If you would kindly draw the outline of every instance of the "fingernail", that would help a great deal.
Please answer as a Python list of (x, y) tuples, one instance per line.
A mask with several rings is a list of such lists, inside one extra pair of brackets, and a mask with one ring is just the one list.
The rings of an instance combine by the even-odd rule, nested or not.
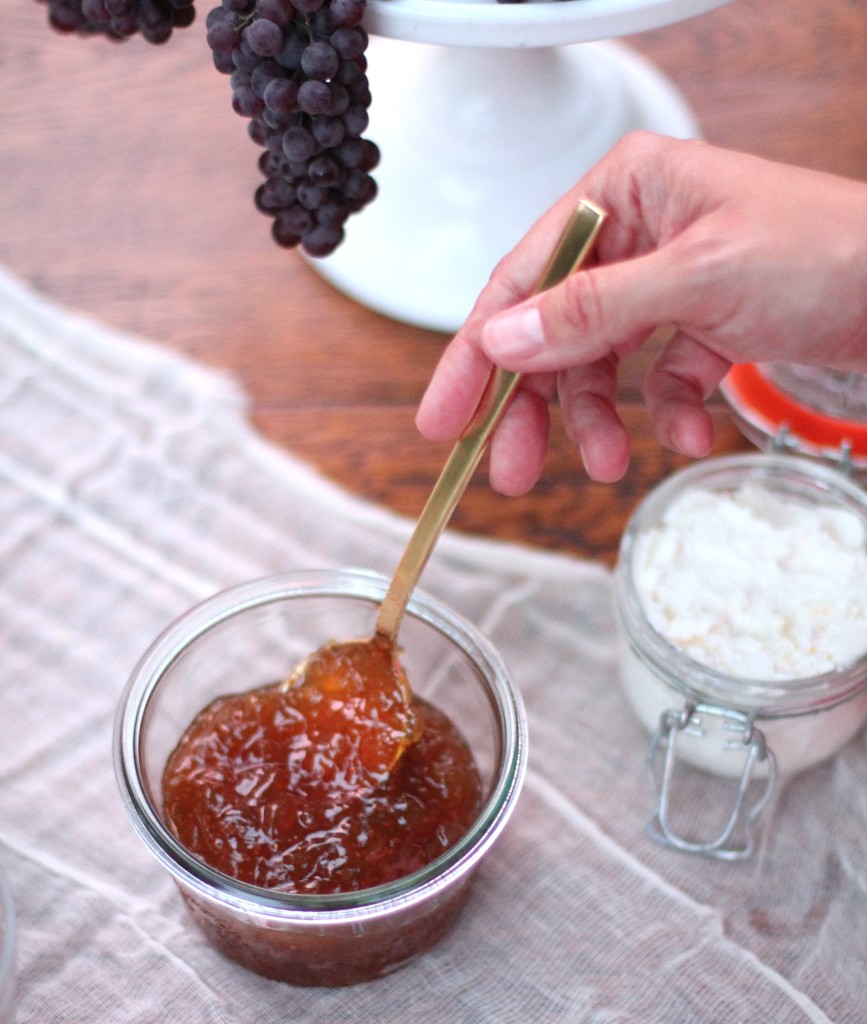
[(521, 358), (532, 355), (542, 349), (544, 338), (541, 317), (537, 307), (530, 306), (507, 311), (492, 318), (484, 327), (482, 339), (485, 350), (493, 359), (504, 358)]

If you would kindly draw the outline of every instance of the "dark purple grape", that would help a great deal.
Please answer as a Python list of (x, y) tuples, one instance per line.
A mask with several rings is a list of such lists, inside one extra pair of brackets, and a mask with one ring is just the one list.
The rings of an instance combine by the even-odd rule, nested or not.
[(301, 57), (301, 69), (308, 78), (323, 81), (327, 81), (337, 74), (340, 64), (340, 59), (334, 47), (329, 43), (322, 40), (314, 40), (303, 51)]
[(160, 44), (168, 41), (171, 35), (174, 26), (163, 23), (157, 26), (142, 28), (142, 35), (146, 41), (152, 44)]
[(281, 215), (284, 229), (299, 236), (303, 235), (315, 226), (316, 220), (313, 213), (308, 209), (296, 202), (284, 209)]
[(253, 69), (250, 79), (250, 84), (256, 94), (263, 98), (266, 90), (271, 81), (275, 79), (285, 79), (288, 73), (275, 60), (266, 60), (261, 62)]
[(226, 19), (215, 22), (208, 30), (206, 37), (207, 44), (214, 53), (229, 54), (239, 40), (236, 30)]
[(336, 27), (332, 20), (328, 4), (326, 3), (309, 18), (309, 28), (313, 38), (325, 38), (329, 37)]
[(344, 166), (348, 168), (355, 168), (361, 166), (364, 155), (363, 140), (356, 138), (347, 138), (335, 148), (335, 154)]
[(249, 51), (242, 42), (232, 50), (231, 55), (233, 61), (236, 68), (251, 74), (258, 62), (257, 56)]
[(212, 53), (213, 63), (217, 71), (224, 74), (231, 75), (236, 69), (230, 53), (217, 53)]
[(297, 101), (299, 108), (305, 113), (313, 116), (332, 113), (332, 93), (328, 83), (308, 79), (299, 85)]
[(258, 119), (250, 120), (248, 127), (248, 133), (253, 141), (258, 145), (265, 147), (268, 135), (268, 126)]
[(124, 39), (134, 35), (138, 32), (138, 24), (137, 17), (134, 13), (133, 15), (121, 15), (112, 17), (109, 27), (105, 33), (109, 38), (116, 39)]
[(67, 10), (61, 7), (57, 7), (50, 10), (48, 18), (50, 26), (57, 31), (63, 33), (75, 32), (81, 30), (86, 21), (80, 11)]
[(292, 184), (282, 177), (277, 177), (268, 180), (257, 189), (255, 195), (256, 206), (263, 212), (274, 214), (295, 204), (296, 198), (296, 189)]
[(274, 154), (266, 151), (260, 155), (259, 162), (259, 167), (262, 173), (267, 177), (273, 177), (282, 174), (284, 162), (282, 158), (274, 156)]
[(90, 21), (103, 22), (110, 20), (111, 15), (108, 12), (105, 5), (105, 0), (82, 0), (81, 8), (83, 16)]
[(301, 237), (292, 233), (285, 225), (282, 212), (276, 216), (272, 226), (272, 235), (275, 241), (280, 245), (284, 247), (291, 248), (297, 247), (301, 241)]
[(344, 60), (341, 64), (335, 79), (337, 81), (344, 85), (349, 86), (363, 74), (358, 60)]
[(269, 20), (260, 17), (248, 25), (244, 31), (244, 39), (253, 53), (262, 57), (274, 57), (282, 51), (284, 44), (284, 34), (280, 26)]
[(366, 38), (358, 28), (346, 27), (339, 27), (332, 35), (330, 39), (331, 45), (340, 58), (346, 61), (351, 61), (362, 55), (366, 48), (367, 44)]
[(299, 183), (296, 190), (297, 199), (299, 203), (309, 210), (315, 210), (325, 202), (327, 197), (325, 188), (315, 185), (310, 180), (306, 180)]
[(346, 177), (346, 169), (333, 157), (326, 155), (321, 155), (310, 161), (308, 169), (308, 175), (310, 180), (315, 186), (332, 187), (342, 184)]
[(331, 0), (330, 7), (330, 13), (335, 27), (351, 27), (361, 23), (364, 13), (366, 4), (364, 0)]
[(364, 107), (369, 106), (371, 101), (371, 94), (369, 88), (369, 83), (366, 74), (360, 73), (356, 79), (346, 87), (350, 100), (351, 104)]
[(319, 147), (310, 130), (302, 125), (297, 125), (288, 129), (283, 136), (282, 149), (287, 159), (296, 162), (308, 160), (317, 153)]
[(359, 168), (368, 172), (374, 169), (379, 163), (381, 154), (376, 144), (367, 139), (361, 139), (361, 158), (358, 164)]
[(344, 200), (332, 198), (321, 205), (316, 212), (316, 219), (318, 223), (329, 226), (336, 227), (341, 227), (351, 213), (349, 206)]
[(337, 81), (327, 82), (330, 93), (330, 102), (329, 113), (336, 116), (343, 114), (350, 107), (350, 99), (348, 91), (346, 87)]
[(285, 155), (283, 150), (284, 134), (282, 131), (274, 131), (269, 134), (265, 144), (268, 151), (271, 154), (277, 159), (285, 159)]
[(276, 131), (284, 131), (296, 122), (292, 114), (278, 113), (271, 110), (266, 107), (261, 115), (261, 119), (268, 129)]
[(269, 83), (264, 92), (263, 98), (267, 108), (279, 114), (291, 113), (297, 109), (299, 88), (296, 82), (290, 78), (274, 78)]
[(376, 184), (373, 177), (358, 168), (349, 171), (343, 189), (343, 193), (347, 201), (351, 204), (360, 203), (365, 206), (376, 195)]
[(285, 176), (297, 184), (306, 179), (309, 164), (309, 160), (297, 161), (287, 160), (286, 167), (284, 172)]
[(346, 129), (342, 119), (335, 116), (321, 116), (312, 120), (311, 130), (314, 137), (321, 147), (328, 149), (332, 149), (338, 146), (343, 140), (346, 134)]
[(313, 257), (323, 257), (328, 255), (336, 249), (342, 240), (344, 233), (342, 227), (318, 224), (313, 229), (302, 236), (301, 245), (307, 254)]
[(275, 58), (280, 65), (290, 71), (298, 71), (301, 67), (301, 56), (307, 44), (304, 37), (296, 33), (292, 33), (287, 36), (284, 46), (280, 53)]
[(256, 12), (260, 18), (264, 18), (282, 27), (288, 24), (292, 19), (294, 15), (294, 8), (289, 0), (256, 0)]
[(242, 86), (234, 91), (232, 101), (232, 106), (236, 113), (242, 116), (251, 118), (260, 115), (264, 109), (264, 101), (254, 93), (251, 87), (247, 86)]
[(358, 138), (366, 131), (369, 123), (369, 116), (366, 109), (360, 106), (350, 106), (342, 116), (346, 131), (347, 136)]

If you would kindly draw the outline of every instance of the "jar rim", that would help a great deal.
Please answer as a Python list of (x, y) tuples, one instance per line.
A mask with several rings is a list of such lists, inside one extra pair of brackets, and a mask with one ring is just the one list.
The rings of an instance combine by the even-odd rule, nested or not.
[(386, 913), (423, 900), (471, 870), (503, 829), (520, 792), (526, 770), (527, 728), (523, 703), (498, 652), (468, 620), (418, 588), (407, 605), (406, 616), (422, 620), (458, 647), (479, 669), (496, 706), (503, 750), (490, 792), (471, 827), (454, 845), (417, 871), (387, 883), (357, 891), (328, 894), (287, 893), (242, 882), (207, 865), (188, 851), (171, 833), (150, 800), (142, 778), (140, 740), (148, 703), (165, 673), (190, 643), (240, 612), (271, 603), (310, 597), (356, 598), (380, 604), (388, 585), (387, 577), (364, 569), (296, 571), (255, 579), (221, 591), (190, 608), (163, 631), (149, 646), (130, 676), (119, 703), (114, 727), (114, 757), (115, 773), (126, 812), (145, 844), (174, 876), (207, 897), (256, 914), (322, 922), (357, 916), (359, 911)]
[(651, 491), (634, 510), (623, 532), (615, 575), (615, 600), (624, 631), (635, 654), (649, 665), (664, 682), (690, 699), (717, 704), (761, 719), (811, 714), (846, 701), (867, 688), (867, 652), (846, 666), (816, 675), (780, 679), (734, 676), (715, 669), (695, 659), (671, 643), (650, 624), (639, 597), (632, 570), (635, 544), (643, 531), (659, 520), (660, 513), (683, 491), (725, 481), (731, 485), (760, 480), (804, 486), (833, 503), (855, 512), (867, 528), (867, 493), (841, 471), (825, 463), (801, 456), (761, 453), (746, 453), (702, 460), (676, 472)]

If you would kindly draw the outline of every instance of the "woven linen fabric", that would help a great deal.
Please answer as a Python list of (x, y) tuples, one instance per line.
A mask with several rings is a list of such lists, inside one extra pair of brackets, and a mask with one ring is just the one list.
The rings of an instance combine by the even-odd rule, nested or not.
[[(337, 1024), (611, 1024), (863, 1022), (867, 1019), (867, 743), (864, 731), (835, 758), (780, 786), (766, 814), (756, 855), (745, 863), (724, 863), (673, 852), (654, 844), (644, 832), (652, 799), (644, 767), (649, 738), (634, 720), (618, 685), (610, 572), (590, 562), (447, 531), (426, 570), (421, 586), (477, 624), (503, 655), (523, 696), (529, 720), (530, 768), (516, 812), (478, 872), (469, 903), (455, 930), (438, 947), (386, 978), (349, 988), (306, 989), (266, 980), (220, 957), (192, 924), (168, 875), (136, 836), (121, 805), (112, 767), (112, 729), (120, 694), (140, 654), (166, 625), (193, 604), (230, 584), (287, 570), (347, 566), (392, 572), (412, 524), (341, 491), (300, 461), (262, 440), (246, 422), (243, 395), (230, 379), (59, 309), (0, 271), (0, 866), (10, 882), (18, 912), (17, 1017), (19, 1024), (302, 1022)], [(687, 810), (708, 801), (708, 777), (686, 768), (679, 796)]]

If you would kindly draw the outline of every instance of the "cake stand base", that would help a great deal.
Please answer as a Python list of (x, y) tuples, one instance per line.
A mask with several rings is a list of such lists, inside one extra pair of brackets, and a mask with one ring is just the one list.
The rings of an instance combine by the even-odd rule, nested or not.
[(369, 49), (369, 74), (373, 99), (368, 136), (380, 146), (383, 161), (375, 173), (380, 192), (371, 205), (348, 221), (346, 240), (333, 255), (310, 264), (336, 288), (371, 309), (413, 325), (452, 333), (462, 324), (497, 261), (516, 244), (532, 223), (619, 139), (632, 130), (646, 129), (682, 139), (700, 134), (694, 116), (678, 90), (653, 65), (625, 45), (610, 41), (537, 48), (444, 47), (373, 37)]

